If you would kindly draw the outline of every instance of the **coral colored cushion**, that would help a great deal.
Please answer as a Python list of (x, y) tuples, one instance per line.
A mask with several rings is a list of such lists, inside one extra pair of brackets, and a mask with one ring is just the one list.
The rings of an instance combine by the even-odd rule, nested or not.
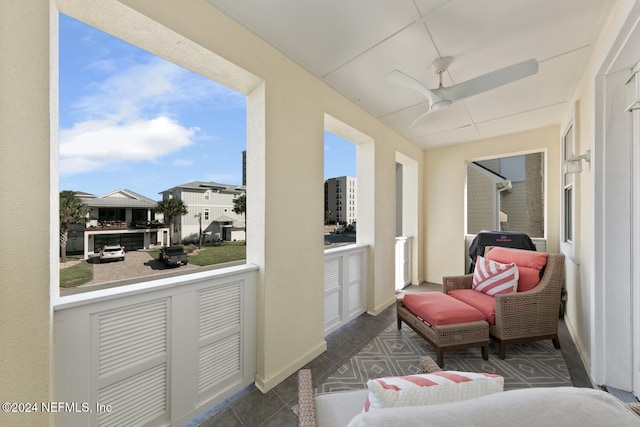
[(464, 303), (441, 292), (424, 292), (420, 293), (411, 293), (404, 295), (403, 300), (405, 307), (414, 314), (431, 325), (440, 325), (462, 323), (485, 320), (485, 315), (474, 308)]
[(485, 256), (485, 258), (502, 263), (515, 263), (519, 271), (518, 292), (526, 291), (534, 288), (540, 281), (541, 273), (547, 262), (548, 255), (547, 253), (502, 247), (493, 247)]
[(503, 377), (494, 374), (450, 371), (443, 371), (427, 374), (413, 375), (381, 378), (367, 381), (367, 385), (369, 392), (368, 398), (365, 402), (364, 413), (384, 408), (417, 406), (456, 402), (475, 398), (494, 393), (503, 391), (504, 381)]
[(472, 289), (493, 296), (499, 294), (506, 294), (516, 292), (518, 285), (519, 272), (515, 263), (504, 264), (478, 256), (477, 259), (472, 282)]
[(490, 324), (495, 325), (495, 297), (469, 289), (459, 289), (447, 292), (449, 293), (447, 294), (458, 300), (465, 303), (481, 312), (484, 315), (482, 320), (486, 320)]

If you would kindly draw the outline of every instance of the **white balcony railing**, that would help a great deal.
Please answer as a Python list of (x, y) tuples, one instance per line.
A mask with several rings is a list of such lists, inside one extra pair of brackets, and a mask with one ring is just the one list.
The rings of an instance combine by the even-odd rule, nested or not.
[(337, 329), (366, 311), (367, 307), (367, 246), (349, 245), (337, 248), (325, 250), (324, 282), (325, 294), (325, 335)]
[[(246, 265), (206, 271), (63, 297), (54, 306), (56, 401), (65, 405), (56, 415), (56, 425), (79, 426), (164, 425), (181, 426), (255, 381), (256, 367), (256, 300), (257, 266)], [(366, 246), (350, 245), (325, 251), (325, 334), (329, 333), (366, 311)]]
[(62, 426), (182, 425), (255, 381), (256, 363), (256, 266), (244, 265), (93, 292), (65, 297), (54, 308), (56, 401), (65, 403), (66, 407), (56, 415), (56, 424)]
[(412, 256), (412, 242), (413, 238), (411, 237), (402, 236), (396, 238), (395, 249), (395, 290), (401, 290), (407, 285), (411, 284)]

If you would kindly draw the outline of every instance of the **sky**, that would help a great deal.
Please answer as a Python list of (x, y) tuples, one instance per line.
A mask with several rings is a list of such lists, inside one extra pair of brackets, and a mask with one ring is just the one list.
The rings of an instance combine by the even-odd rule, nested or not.
[[(82, 191), (100, 196), (121, 189), (127, 189), (157, 201), (161, 198), (159, 193), (174, 186), (194, 181), (210, 181), (234, 185), (242, 185), (242, 151), (246, 149), (246, 96), (60, 13), (59, 133), (60, 145), (60, 190)], [(344, 175), (355, 176), (355, 145), (325, 131), (325, 179)]]

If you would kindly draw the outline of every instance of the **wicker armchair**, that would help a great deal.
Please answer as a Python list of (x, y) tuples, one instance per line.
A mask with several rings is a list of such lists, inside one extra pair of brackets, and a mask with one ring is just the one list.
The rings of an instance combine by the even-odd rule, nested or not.
[[(555, 348), (560, 348), (560, 343), (558, 337), (558, 323), (560, 303), (561, 285), (564, 272), (564, 254), (549, 254), (544, 272), (539, 284), (529, 291), (499, 295), (495, 296), (495, 324), (489, 324), (489, 335), (498, 342), (498, 352), (501, 359), (505, 359), (506, 346), (509, 344), (548, 339), (552, 340)], [(452, 276), (443, 278), (443, 292), (447, 293), (452, 290), (459, 289), (470, 289), (472, 285), (472, 273), (464, 276)]]

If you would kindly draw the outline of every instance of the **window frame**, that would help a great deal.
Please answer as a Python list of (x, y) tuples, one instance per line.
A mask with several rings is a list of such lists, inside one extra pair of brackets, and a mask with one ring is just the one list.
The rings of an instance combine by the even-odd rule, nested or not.
[(571, 259), (575, 259), (576, 253), (576, 230), (577, 220), (576, 216), (577, 188), (578, 174), (568, 173), (565, 164), (567, 159), (575, 155), (578, 146), (577, 119), (578, 103), (576, 102), (570, 116), (565, 122), (562, 127), (560, 146), (560, 157), (561, 174), (560, 187), (560, 202), (561, 206), (560, 213), (560, 249), (563, 254)]

